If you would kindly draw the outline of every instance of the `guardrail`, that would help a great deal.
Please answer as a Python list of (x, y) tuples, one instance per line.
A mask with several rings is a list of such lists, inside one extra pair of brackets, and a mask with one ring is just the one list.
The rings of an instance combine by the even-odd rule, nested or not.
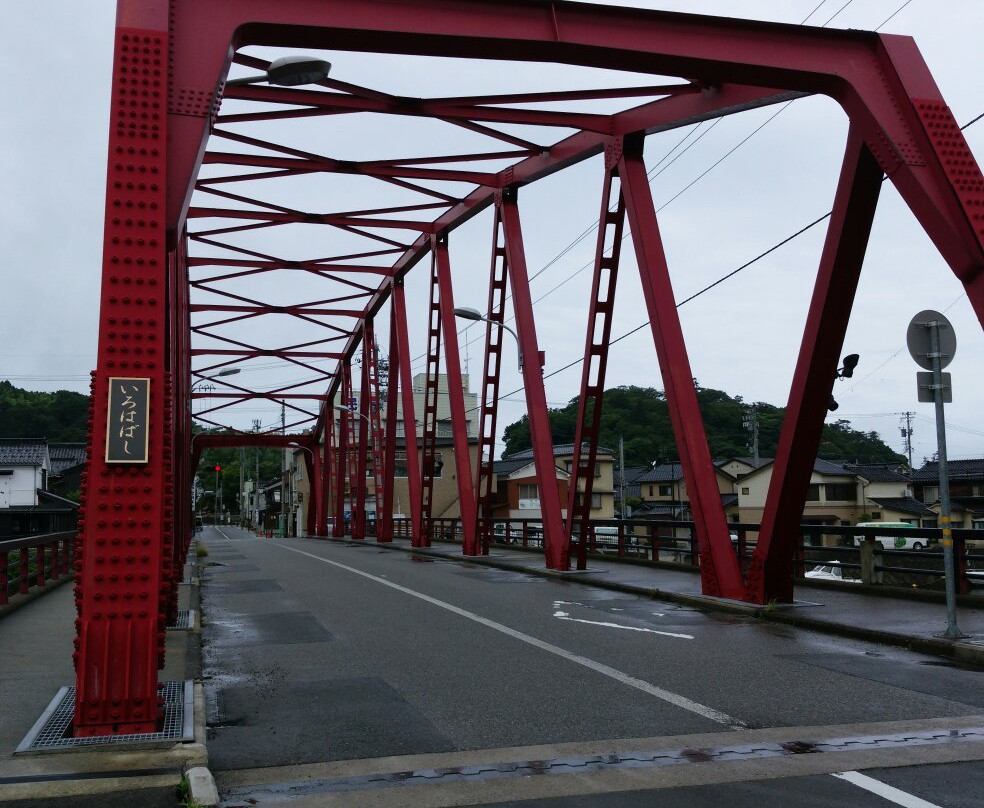
[(8, 604), (11, 596), (16, 594), (27, 595), (32, 588), (42, 588), (63, 576), (71, 573), (76, 531), (19, 537), (12, 539), (0, 539), (0, 605)]
[[(801, 525), (794, 548), (794, 575), (802, 580), (815, 568), (827, 566), (840, 573), (844, 582), (859, 581), (871, 585), (890, 585), (942, 591), (944, 579), (942, 549), (938, 544), (943, 532), (938, 528), (912, 528), (905, 531), (906, 537), (926, 539), (926, 550), (879, 548), (875, 543), (879, 537), (897, 536), (899, 528), (816, 525)], [(598, 557), (616, 557), (631, 561), (692, 568), (699, 568), (699, 555), (693, 522), (634, 519), (630, 520), (593, 520), (586, 537), (588, 554)], [(984, 548), (984, 530), (953, 529), (957, 593), (966, 594), (978, 586), (984, 593), (984, 552), (974, 545)], [(542, 525), (538, 519), (484, 519), (481, 524), (490, 544), (540, 549), (543, 541)], [(759, 523), (729, 523), (733, 546), (744, 572), (755, 549)], [(460, 520), (455, 518), (430, 519), (428, 531), (431, 540), (460, 543), (462, 538)], [(394, 523), (394, 535), (409, 538), (410, 519), (396, 519)], [(571, 541), (571, 557), (576, 554), (580, 537), (576, 532)], [(855, 547), (855, 536), (861, 536), (871, 541)]]

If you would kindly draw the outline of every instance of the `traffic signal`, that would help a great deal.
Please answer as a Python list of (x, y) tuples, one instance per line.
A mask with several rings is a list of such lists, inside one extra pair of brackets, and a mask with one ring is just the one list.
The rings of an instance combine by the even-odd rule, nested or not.
[(217, 473), (221, 471), (221, 466), (217, 464), (216, 464), (214, 468), (215, 472)]

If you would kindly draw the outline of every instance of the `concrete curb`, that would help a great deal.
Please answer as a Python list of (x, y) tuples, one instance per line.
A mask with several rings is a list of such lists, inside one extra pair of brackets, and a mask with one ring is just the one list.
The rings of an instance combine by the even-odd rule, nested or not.
[[(782, 608), (777, 609), (700, 595), (694, 595), (602, 580), (588, 576), (571, 577), (569, 573), (554, 571), (481, 556), (459, 556), (428, 548), (405, 547), (388, 543), (373, 543), (378, 548), (439, 558), (462, 560), (491, 567), (562, 580), (575, 580), (579, 583), (599, 588), (671, 602), (704, 610), (744, 615), (762, 620), (875, 643), (900, 647), (926, 654), (945, 657), (984, 666), (984, 646), (948, 639), (918, 636), (845, 624), (811, 617)], [(327, 537), (329, 541), (354, 546), (365, 546), (365, 541)]]
[(209, 769), (201, 766), (189, 769), (184, 775), (187, 779), (189, 796), (192, 801), (199, 804), (205, 808), (212, 808), (219, 804), (219, 796), (214, 778)]

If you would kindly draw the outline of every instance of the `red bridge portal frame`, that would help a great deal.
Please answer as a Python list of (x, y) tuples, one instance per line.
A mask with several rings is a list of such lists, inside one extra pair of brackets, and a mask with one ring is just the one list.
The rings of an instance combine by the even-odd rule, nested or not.
[[(313, 485), (308, 522), (324, 535), (330, 513), (339, 531), (347, 478), (362, 513), (368, 455), (377, 481), (380, 541), (391, 537), (392, 497), (399, 391), (408, 446), (422, 446), (424, 464), (407, 459), (414, 544), (425, 544), (436, 423), (431, 406), (414, 413), (404, 277), (420, 261), (432, 267), (426, 402), (436, 393), (438, 357), (443, 352), (451, 397), (465, 554), (488, 548), (477, 518), (488, 498), (507, 289), (523, 354), (525, 388), (538, 479), (552, 480), (554, 460), (524, 248), (521, 211), (522, 187), (595, 155), (604, 154), (598, 242), (589, 310), (577, 445), (589, 447), (571, 473), (592, 480), (623, 226), (628, 218), (672, 422), (697, 525), (704, 593), (759, 603), (792, 599), (792, 548), (883, 176), (889, 177), (963, 285), (984, 323), (984, 179), (912, 39), (900, 37), (538, 0), (289, 0), (266, 4), (243, 0), (119, 0), (114, 63), (98, 364), (92, 378), (92, 405), (77, 568), (77, 735), (153, 732), (160, 721), (157, 674), (190, 536), (190, 486), (200, 450), (207, 446), (301, 443)], [(643, 160), (646, 135), (811, 94), (835, 99), (851, 121), (845, 155), (794, 377), (757, 550), (744, 578), (731, 549)], [(551, 63), (652, 74), (651, 86), (470, 97), (401, 97), (331, 77), (300, 87), (226, 80), (230, 71), (266, 72), (270, 62), (243, 51), (254, 46)], [(482, 380), (479, 467), (469, 465), (448, 243), (457, 226), (494, 205), (485, 360)], [(390, 158), (367, 161), (342, 160), (316, 147), (281, 142), (296, 126), (333, 125), (359, 113), (433, 121), (485, 139), (490, 149), (467, 154), (405, 154), (396, 135)], [(290, 415), (283, 433), (191, 435), (191, 400), (206, 396), (191, 384), (203, 378), (216, 382), (199, 420), (218, 428), (227, 409), (257, 400), (274, 401)], [(568, 569), (572, 524), (587, 515), (548, 484), (540, 490), (547, 566)], [(284, 188), (341, 178), (381, 192), (375, 205), (327, 193), (333, 212), (312, 212), (284, 201)], [(301, 227), (345, 235), (349, 249), (299, 258), (281, 246), (264, 247), (261, 238)], [(314, 377), (262, 390), (218, 377), (222, 370), (273, 359)], [(116, 378), (147, 380), (147, 406), (109, 396)], [(325, 285), (311, 300), (283, 304), (284, 277)], [(389, 312), (388, 368), (377, 360), (374, 319)], [(622, 104), (612, 115), (557, 110), (598, 98)], [(311, 337), (270, 346), (284, 321), (311, 328)], [(107, 434), (127, 437), (126, 448), (104, 456)], [(563, 137), (549, 141), (541, 133), (560, 127)]]

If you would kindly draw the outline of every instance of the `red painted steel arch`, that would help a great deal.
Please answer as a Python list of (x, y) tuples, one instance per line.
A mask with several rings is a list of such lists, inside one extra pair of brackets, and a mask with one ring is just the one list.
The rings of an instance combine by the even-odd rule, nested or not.
[[(599, 153), (606, 155), (606, 182), (599, 230), (621, 228), (628, 217), (686, 483), (695, 507), (704, 592), (759, 603), (792, 598), (792, 546), (883, 174), (888, 175), (966, 290), (984, 324), (984, 179), (912, 39), (563, 2), (456, 0), (285, 0), (261, 5), (249, 0), (119, 0), (110, 139), (98, 366), (93, 375), (88, 472), (84, 480), (76, 593), (78, 610), (76, 733), (83, 735), (154, 731), (158, 720), (157, 671), (162, 664), (164, 631), (187, 550), (193, 452), (208, 442), (246, 442), (246, 437), (191, 436), (192, 381), (212, 379), (214, 404), (196, 416), (212, 427), (227, 408), (258, 399), (276, 401), (291, 413), (290, 435), (261, 438), (276, 446), (295, 438), (311, 449), (310, 474), (317, 477), (323, 460), (335, 469), (316, 484), (313, 521), (322, 531), (330, 508), (341, 514), (347, 457), (372, 455), (377, 480), (393, 478), (400, 388), (408, 446), (433, 447), (434, 419), (429, 414), (416, 434), (403, 277), (416, 264), (434, 255), (430, 353), (435, 360), (442, 338), (455, 391), (461, 384), (456, 342), (448, 328), (453, 271), (445, 248), (450, 233), (486, 207), (495, 206), (488, 316), (501, 324), (507, 284), (513, 297), (538, 477), (552, 480), (554, 462), (523, 248), (520, 188)], [(645, 135), (810, 94), (836, 99), (851, 121), (845, 156), (795, 374), (756, 554), (744, 578), (731, 550), (642, 158)], [(648, 87), (465, 98), (401, 97), (331, 78), (305, 88), (224, 85), (232, 64), (263, 71), (268, 63), (240, 51), (250, 45), (557, 63), (685, 78)], [(469, 155), (403, 155), (376, 161), (344, 161), (239, 131), (253, 123), (362, 113), (434, 119), (490, 138), (496, 149)], [(265, 201), (252, 189), (280, 177), (357, 176), (416, 195), (420, 202), (316, 214)], [(367, 247), (342, 255), (296, 260), (236, 245), (230, 238), (294, 223), (336, 228), (366, 241)], [(115, 378), (148, 379), (147, 458), (104, 458), (107, 432), (120, 428), (109, 395)], [(224, 284), (284, 270), (322, 279), (337, 289), (326, 298), (285, 305), (229, 290)], [(481, 399), (478, 504), (490, 480), (501, 332), (489, 325)], [(263, 390), (218, 378), (219, 372), (265, 356), (316, 373), (316, 383)], [(274, 314), (318, 328), (316, 339), (272, 347), (230, 336), (222, 329)], [(555, 488), (541, 485), (547, 565), (568, 569), (569, 536)], [(587, 332), (583, 392), (600, 411), (609, 330)], [(612, 323), (603, 281), (617, 273), (619, 255), (598, 242), (590, 322)], [(414, 544), (426, 544), (427, 487), (408, 454)], [(466, 517), (464, 552), (482, 552), (469, 467), (457, 475)], [(389, 375), (376, 371), (372, 320), (390, 304)], [(624, 107), (611, 115), (559, 112), (549, 102), (618, 98)], [(496, 127), (515, 123), (575, 131), (552, 142), (535, 142)], [(352, 362), (363, 360), (361, 408), (355, 415), (335, 407), (351, 400)], [(382, 493), (381, 539), (391, 535), (392, 500)], [(598, 428), (583, 409), (578, 433), (590, 446)], [(355, 509), (363, 508), (365, 470), (355, 462), (348, 473), (361, 480)], [(465, 415), (456, 405), (450, 415), (461, 449)], [(251, 103), (250, 112), (223, 112), (222, 101)], [(573, 472), (591, 474), (591, 451)], [(491, 160), (510, 161), (504, 170), (482, 169)], [(377, 389), (384, 380), (390, 392), (384, 404)]]

